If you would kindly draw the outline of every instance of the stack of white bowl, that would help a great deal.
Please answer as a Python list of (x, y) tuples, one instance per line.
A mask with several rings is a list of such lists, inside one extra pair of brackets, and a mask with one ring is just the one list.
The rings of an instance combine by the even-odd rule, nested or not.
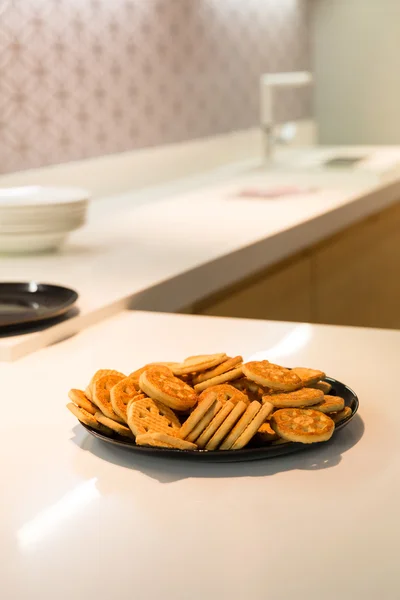
[(24, 186), (11, 188), (0, 188), (0, 253), (27, 253), (57, 249), (65, 240), (69, 233), (79, 228), (85, 223), (90, 193), (84, 189), (61, 187)]

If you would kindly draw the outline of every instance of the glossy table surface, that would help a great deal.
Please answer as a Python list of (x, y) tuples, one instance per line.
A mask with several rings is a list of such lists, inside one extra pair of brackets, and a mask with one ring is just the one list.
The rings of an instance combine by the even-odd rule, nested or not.
[[(0, 365), (2, 387), (0, 431), (1, 500), (0, 523), (0, 597), (5, 600), (125, 599), (260, 599), (354, 600), (399, 599), (400, 593), (399, 565), (400, 439), (398, 432), (400, 409), (396, 388), (400, 342), (400, 332), (133, 312), (125, 312), (67, 340), (10, 364)], [(152, 360), (179, 360), (187, 355), (221, 351), (235, 355), (241, 352), (245, 359), (265, 357), (284, 365), (317, 367), (353, 387), (360, 399), (359, 416), (330, 442), (287, 457), (241, 464), (202, 464), (150, 457), (139, 457), (91, 438), (65, 408), (69, 387), (83, 387), (97, 368), (112, 368), (128, 372)]]
[[(400, 178), (398, 174), (389, 181), (370, 178), (367, 174), (328, 170), (319, 172), (255, 169), (203, 180), (199, 183), (181, 183), (150, 191), (142, 190), (94, 202), (91, 207), (88, 226), (71, 235), (68, 243), (59, 253), (1, 257), (1, 277), (3, 281), (31, 281), (59, 284), (76, 290), (80, 294), (77, 306), (79, 313), (47, 330), (18, 336), (0, 337), (0, 361), (9, 361), (46, 346), (126, 308), (176, 312), (326, 238), (349, 225), (399, 201), (400, 195)], [(261, 198), (256, 194), (266, 190), (278, 190), (277, 197)], [(239, 195), (245, 190), (256, 193), (255, 197), (243, 197)], [(280, 195), (279, 190), (287, 188), (301, 191)]]

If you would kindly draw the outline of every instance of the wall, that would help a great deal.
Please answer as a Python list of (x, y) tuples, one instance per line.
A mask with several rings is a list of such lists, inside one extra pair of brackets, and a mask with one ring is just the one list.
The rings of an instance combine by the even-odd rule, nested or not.
[(313, 0), (313, 51), (316, 77), (315, 90), (315, 110), (321, 143), (400, 144), (400, 0)]
[[(258, 79), (261, 72), (306, 69), (310, 63), (307, 0), (142, 0), (0, 0), (0, 29), (0, 169), (2, 173), (212, 135), (254, 126), (258, 121)], [(279, 120), (300, 118), (310, 115), (309, 94), (303, 89), (281, 95), (278, 111)]]

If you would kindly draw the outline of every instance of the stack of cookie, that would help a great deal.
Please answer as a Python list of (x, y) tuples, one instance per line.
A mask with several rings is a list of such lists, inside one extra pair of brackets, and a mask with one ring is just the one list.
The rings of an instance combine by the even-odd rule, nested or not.
[(351, 409), (345, 407), (343, 398), (329, 395), (331, 387), (322, 371), (304, 368), (287, 369), (266, 361), (254, 361), (243, 364), (242, 356), (232, 358), (223, 353), (188, 357), (181, 363), (154, 363), (146, 365), (127, 376), (117, 371), (101, 369), (95, 373), (85, 391), (74, 389), (70, 390), (68, 408), (81, 422), (106, 435), (119, 435), (132, 440), (137, 444), (186, 450), (237, 450), (245, 447), (252, 440), (260, 445), (280, 443), (284, 441), (307, 443), (326, 441), (332, 436), (336, 424), (351, 415)]

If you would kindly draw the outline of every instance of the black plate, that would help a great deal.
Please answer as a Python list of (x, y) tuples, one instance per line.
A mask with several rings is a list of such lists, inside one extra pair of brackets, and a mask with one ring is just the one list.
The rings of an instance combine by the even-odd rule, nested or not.
[[(250, 445), (240, 450), (216, 451), (192, 451), (175, 449), (137, 446), (134, 441), (130, 441), (115, 434), (115, 437), (108, 437), (81, 423), (90, 434), (99, 439), (108, 443), (122, 447), (143, 455), (161, 456), (170, 458), (187, 459), (198, 461), (221, 462), (241, 462), (269, 458), (300, 451), (311, 446), (306, 444), (294, 443), (289, 442), (266, 445), (262, 446)], [(352, 413), (348, 418), (337, 425), (334, 433), (331, 439), (333, 439), (337, 431), (348, 425), (355, 415), (359, 406), (359, 402), (355, 393), (346, 385), (334, 379), (327, 377), (326, 381), (332, 385), (331, 395), (337, 395), (341, 397), (345, 400), (345, 405), (352, 409)]]
[(34, 323), (61, 316), (65, 313), (73, 306), (79, 296), (74, 290), (54, 285), (42, 284), (34, 282), (27, 283), (0, 283), (0, 327), (9, 327), (18, 325)]

